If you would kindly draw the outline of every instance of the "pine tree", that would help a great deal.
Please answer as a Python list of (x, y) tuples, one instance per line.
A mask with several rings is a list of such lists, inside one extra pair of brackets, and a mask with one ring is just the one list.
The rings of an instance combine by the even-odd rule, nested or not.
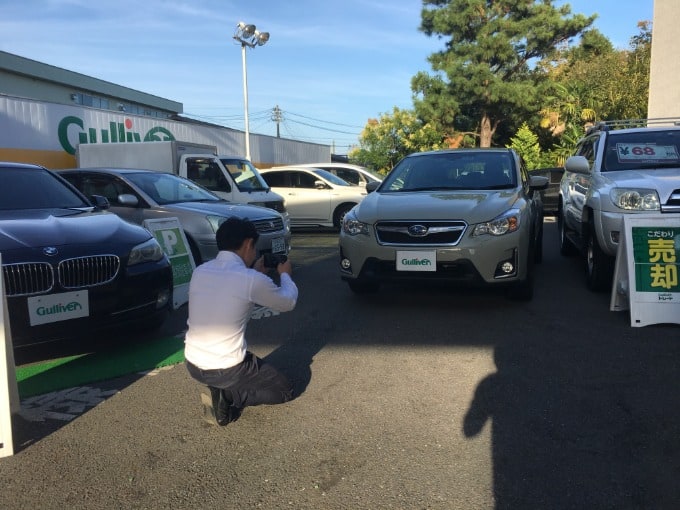
[[(569, 4), (554, 8), (552, 0), (423, 0), (420, 30), (429, 36), (435, 35), (445, 41), (445, 49), (429, 56), (429, 61), (435, 74), (419, 73), (412, 80), (416, 112), (426, 121), (438, 122), (450, 132), (479, 130), (480, 147), (491, 147), (492, 138), (500, 124), (509, 119), (529, 115), (537, 111), (540, 73), (531, 68), (535, 63), (590, 26), (595, 18), (571, 14)], [(459, 125), (467, 120), (472, 125)]]

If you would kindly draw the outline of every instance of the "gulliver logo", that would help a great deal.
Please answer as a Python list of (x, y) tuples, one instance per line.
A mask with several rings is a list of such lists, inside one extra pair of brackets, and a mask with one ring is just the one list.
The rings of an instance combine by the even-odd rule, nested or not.
[(405, 258), (401, 260), (402, 265), (409, 266), (430, 266), (432, 265), (432, 261), (428, 259), (422, 259), (418, 258), (406, 259)]
[(69, 139), (69, 128), (75, 126), (80, 129), (77, 143), (108, 143), (164, 141), (174, 141), (176, 137), (167, 129), (160, 126), (153, 127), (142, 137), (140, 133), (133, 131), (133, 121), (130, 119), (125, 119), (124, 123), (114, 122), (109, 122), (109, 129), (97, 129), (92, 127), (86, 128), (82, 119), (75, 116), (66, 116), (59, 122), (58, 129), (58, 139), (63, 149), (69, 154), (74, 155), (76, 151), (74, 145)]
[(72, 312), (78, 310), (82, 310), (82, 305), (77, 302), (69, 302), (71, 303), (63, 304), (59, 303), (48, 307), (38, 307), (36, 310), (37, 315), (41, 316), (52, 315), (61, 313), (65, 313)]

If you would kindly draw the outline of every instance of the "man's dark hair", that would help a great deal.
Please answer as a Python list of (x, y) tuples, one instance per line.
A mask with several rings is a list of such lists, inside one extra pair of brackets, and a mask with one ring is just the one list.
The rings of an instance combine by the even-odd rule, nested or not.
[(218, 229), (216, 235), (216, 239), (218, 250), (223, 251), (233, 251), (239, 249), (246, 239), (253, 239), (256, 244), (259, 235), (253, 223), (249, 220), (236, 217), (230, 217), (221, 224)]

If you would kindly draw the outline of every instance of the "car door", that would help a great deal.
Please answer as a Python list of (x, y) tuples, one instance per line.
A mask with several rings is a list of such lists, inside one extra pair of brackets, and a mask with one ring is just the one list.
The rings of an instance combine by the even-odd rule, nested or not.
[(565, 189), (566, 195), (564, 203), (564, 218), (567, 226), (572, 230), (580, 231), (580, 229), (586, 197), (590, 190), (592, 178), (592, 171), (597, 151), (597, 145), (599, 138), (597, 135), (586, 138), (579, 143), (575, 155), (583, 156), (589, 161), (591, 172), (587, 174), (572, 172), (568, 173), (566, 177)]
[(322, 187), (316, 184), (322, 180), (311, 171), (299, 170), (283, 171), (269, 172), (264, 175), (266, 181), (275, 191), (284, 197), (288, 213), (293, 224), (311, 224), (332, 222), (331, 213), (331, 187), (324, 183)]

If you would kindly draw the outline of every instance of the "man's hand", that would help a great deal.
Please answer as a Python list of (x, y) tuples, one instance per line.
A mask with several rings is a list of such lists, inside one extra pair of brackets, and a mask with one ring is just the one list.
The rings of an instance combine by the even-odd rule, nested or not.
[(278, 264), (277, 269), (279, 275), (286, 273), (290, 276), (292, 276), (292, 265), (289, 257), (285, 262)]

